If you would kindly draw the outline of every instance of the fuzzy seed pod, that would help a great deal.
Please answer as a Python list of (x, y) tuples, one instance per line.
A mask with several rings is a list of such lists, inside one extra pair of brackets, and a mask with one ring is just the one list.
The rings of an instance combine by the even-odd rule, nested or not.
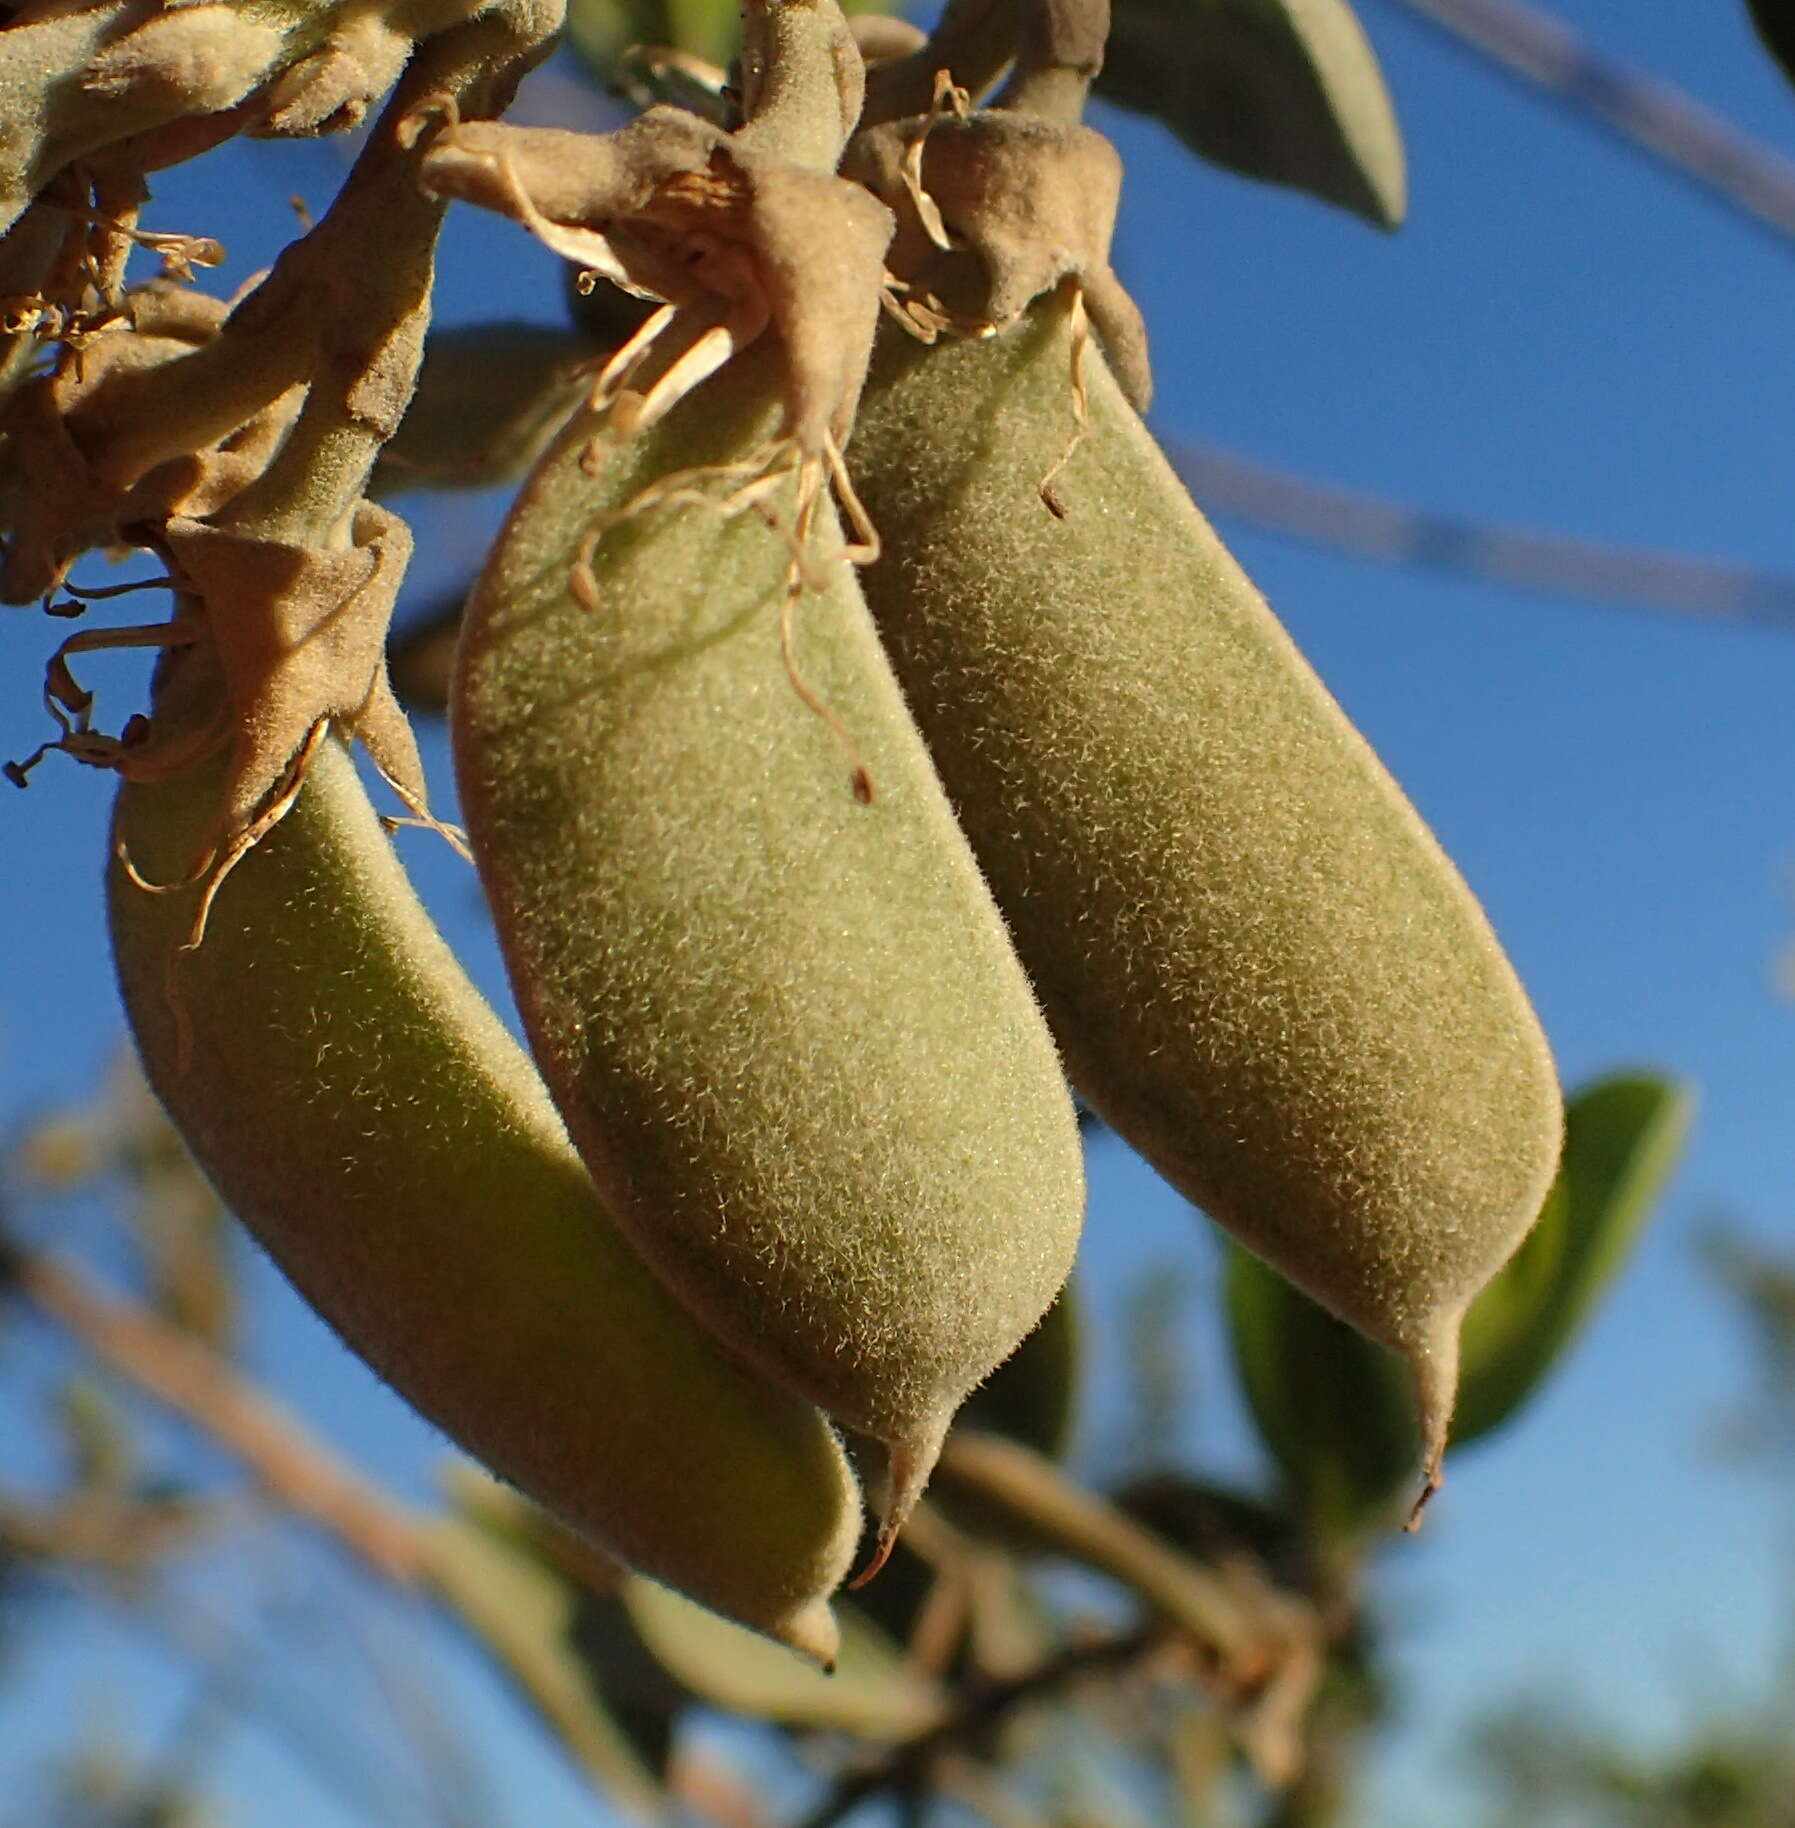
[(1047, 1011), (1076, 1087), (1180, 1190), (1317, 1300), (1408, 1359), (1417, 1381), (1432, 1488), (1454, 1398), (1459, 1322), (1470, 1299), (1511, 1254), (1537, 1215), (1559, 1152), (1561, 1105), (1550, 1057), (1521, 987), (1459, 875), (1186, 495), (1093, 348), (1084, 350), (1090, 431), (1042, 498), (1074, 428), (1073, 318), (1062, 292), (1005, 334), (925, 349), (894, 331), (877, 354), (852, 447), (857, 481), (889, 555), (867, 572), (866, 594), (925, 736)]
[[(819, 586), (794, 603), (791, 661), (782, 658), (779, 617), (794, 553), (762, 520), (792, 521), (794, 478), (768, 479), (760, 456), (781, 425), (782, 354), (769, 336), (737, 356), (663, 420), (592, 466), (592, 422), (575, 421), (526, 487), (470, 600), (451, 714), (463, 808), (532, 1046), (588, 1166), (633, 1242), (692, 1311), (760, 1367), (890, 1450), (887, 1538), (927, 1476), (954, 1408), (1036, 1323), (1065, 1278), (1079, 1230), (1083, 1172), (1074, 1116), (1047, 1031), (882, 655), (825, 507), (805, 559)], [(730, 466), (752, 500), (725, 514)], [(670, 506), (642, 492), (685, 479)]]
[[(527, 1059), (468, 980), (415, 896), (342, 747), (324, 741), (294, 808), (221, 886), (202, 944), (185, 954), (194, 897), (146, 892), (115, 862), (108, 881), (112, 938), (124, 1000), (149, 1079), (211, 1181), (318, 1311), (400, 1393), (468, 1450), (617, 1556), (718, 1611), (827, 1663), (837, 1640), (828, 1598), (848, 1569), (859, 1530), (858, 1493), (839, 1446), (815, 1410), (770, 1387), (716, 1347), (647, 1272), (607, 1218)], [(215, 814), (224, 770), (215, 762), (168, 780), (122, 787), (114, 836), (139, 871), (179, 875)], [(193, 681), (211, 657), (193, 650), (175, 661), (174, 692), (215, 704)], [(156, 719), (189, 722), (165, 692)]]

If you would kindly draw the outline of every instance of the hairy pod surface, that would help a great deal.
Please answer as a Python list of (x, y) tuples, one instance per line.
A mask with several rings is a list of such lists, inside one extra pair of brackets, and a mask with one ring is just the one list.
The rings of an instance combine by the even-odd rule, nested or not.
[[(451, 713), (464, 810), (531, 1043), (587, 1165), (633, 1241), (685, 1303), (734, 1348), (891, 1453), (890, 1524), (922, 1485), (955, 1406), (1033, 1327), (1066, 1277), (1079, 1233), (1083, 1174), (1073, 1112), (1046, 1027), (894, 682), (826, 511), (808, 554), (828, 583), (795, 604), (794, 667), (827, 715), (806, 704), (782, 660), (778, 618), (792, 553), (754, 511), (720, 512), (728, 479), (693, 480), (708, 501), (631, 510), (641, 491), (682, 471), (742, 462), (779, 428), (780, 352), (766, 337), (588, 475), (581, 459), (592, 428), (574, 423), (526, 488), (471, 598)], [(570, 596), (569, 570), (588, 549), (590, 591)], [(852, 791), (849, 752), (873, 787), (869, 804)], [(620, 511), (627, 517), (587, 548), (586, 534)], [(788, 485), (766, 508), (791, 517)]]
[(1468, 1301), (1516, 1247), (1538, 1213), (1558, 1156), (1562, 1111), (1552, 1063), (1534, 1016), (1482, 913), (1450, 862), (1194, 506), (1094, 350), (1085, 352), (1091, 430), (1054, 484), (1063, 519), (1046, 509), (1041, 490), (1074, 429), (1069, 311), (1047, 298), (1011, 333), (925, 349), (897, 333), (882, 338), (852, 446), (857, 480), (886, 548), (864, 586), (901, 681), (1042, 1000), (1076, 1087), (1182, 1192), (1332, 1311), (1403, 1354), (1415, 1370), (1433, 1480), (1456, 1385), (1458, 1325)]
[[(292, 813), (243, 860), (219, 892), (202, 945), (176, 958), (192, 924), (192, 896), (145, 892), (114, 862), (108, 884), (112, 940), (126, 1007), (150, 1081), (216, 1189), (341, 1337), (428, 1418), (509, 1480), (629, 1563), (722, 1612), (827, 1663), (837, 1640), (828, 1600), (851, 1561), (859, 1526), (858, 1493), (838, 1443), (815, 1410), (764, 1383), (718, 1348), (649, 1274), (607, 1217), (528, 1059), (472, 985), (416, 898), (344, 750), (325, 741)], [(113, 831), (139, 870), (175, 876), (187, 866), (216, 807), (223, 769), (211, 764), (164, 782), (123, 787)]]

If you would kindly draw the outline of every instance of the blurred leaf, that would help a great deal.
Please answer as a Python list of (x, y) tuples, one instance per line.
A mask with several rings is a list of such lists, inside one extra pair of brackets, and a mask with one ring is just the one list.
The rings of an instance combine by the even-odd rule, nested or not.
[(1002, 1551), (981, 1547), (972, 1557), (968, 1568), (969, 1602), (969, 1648), (974, 1666), (982, 1677), (998, 1681), (1013, 1680), (1045, 1663), (1055, 1644), (1050, 1617), (1039, 1593), (1013, 1560)]
[[(610, 86), (617, 73), (618, 59), (626, 49), (637, 46), (669, 48), (721, 69), (729, 64), (740, 44), (740, 0), (568, 0), (567, 37), (577, 55), (600, 82)], [(846, 13), (887, 10), (889, 0), (843, 0)]]
[(611, 89), (639, 111), (658, 105), (678, 106), (729, 131), (740, 125), (739, 104), (716, 65), (669, 47), (637, 44), (625, 48), (615, 60), (608, 76)]
[(1225, 1245), (1224, 1292), (1231, 1350), (1240, 1385), (1255, 1425), (1302, 1513), (1319, 1534), (1353, 1533), (1381, 1519), (1412, 1482), (1419, 1456), (1419, 1440), (1408, 1374), (1399, 1359), (1330, 1314), (1250, 1253), (1231, 1242)]
[(234, 1338), (238, 1316), (236, 1276), (236, 1235), (224, 1210), (191, 1163), (179, 1172), (161, 1174), (144, 1184), (132, 1216), (147, 1262), (150, 1304), (157, 1313), (214, 1349), (227, 1352)]
[(1166, 1773), (1178, 1803), (1178, 1820), (1190, 1828), (1225, 1819), (1217, 1799), (1229, 1777), (1233, 1761), (1233, 1746), (1225, 1722), (1213, 1708), (1189, 1704), (1179, 1710), (1165, 1730)]
[(484, 488), (521, 476), (578, 402), (585, 384), (580, 371), (594, 356), (588, 341), (572, 331), (528, 323), (494, 323), (431, 331), (415, 393), (396, 436), (384, 447), (375, 477), (375, 495), (388, 496), (415, 488)]
[(470, 577), (466, 583), (393, 631), (388, 646), (388, 668), (394, 691), (409, 712), (438, 716), (446, 715), (465, 601), (473, 581)]
[(569, 1641), (579, 1591), (524, 1548), (485, 1523), (465, 1516), (443, 1515), (424, 1526), (430, 1574), (438, 1599), (495, 1660), (577, 1764), (598, 1782), (607, 1800), (621, 1811), (647, 1820), (665, 1814), (665, 1796), (594, 1689), (585, 1663)]
[(1763, 42), (1791, 82), (1795, 84), (1795, 0), (1747, 0), (1751, 18)]
[(1244, 1556), (1266, 1567), (1284, 1586), (1301, 1587), (1301, 1539), (1286, 1511), (1259, 1498), (1175, 1471), (1156, 1471), (1130, 1481), (1112, 1496), (1119, 1507), (1180, 1549), (1203, 1563), (1218, 1564)]
[(660, 1782), (666, 1782), (680, 1719), (691, 1699), (643, 1647), (617, 1596), (623, 1568), (539, 1506), (469, 1462), (454, 1459), (445, 1466), (440, 1480), (460, 1511), (535, 1566), (572, 1585), (573, 1601), (565, 1639), (611, 1719), (626, 1737), (643, 1767)]
[(214, 1350), (229, 1351), (237, 1326), (237, 1235), (230, 1217), (144, 1078), (135, 1056), (127, 1053), (109, 1070), (103, 1090), (82, 1116), (94, 1150), (92, 1174), (115, 1176), (123, 1182), (122, 1215), (141, 1260), (141, 1274), (152, 1309)]
[[(1516, 1414), (1577, 1334), (1634, 1244), (1682, 1149), (1692, 1109), (1688, 1092), (1663, 1077), (1631, 1073), (1583, 1087), (1567, 1104), (1565, 1156), (1539, 1220), (1516, 1255), (1471, 1305), (1463, 1331), (1461, 1391), (1451, 1433), (1455, 1447), (1480, 1439)], [(1227, 1247), (1227, 1304), (1236, 1369), (1259, 1432), (1307, 1513), (1325, 1527), (1357, 1527), (1391, 1504), (1413, 1469), (1418, 1450), (1406, 1376), (1396, 1358), (1335, 1319), (1237, 1246)]]
[(619, 54), (627, 47), (642, 45), (670, 47), (721, 67), (734, 55), (739, 38), (739, 7), (736, 0), (571, 0), (567, 10), (567, 30), (572, 47), (601, 81), (609, 81)]
[(1013, 1441), (967, 1429), (955, 1429), (948, 1437), (935, 1477), (931, 1500), (939, 1504), (951, 1495), (957, 1511), (981, 1511), (1024, 1551), (1066, 1558), (1106, 1575), (1131, 1589), (1147, 1606), (1226, 1658), (1255, 1645), (1265, 1621), (1256, 1615), (1258, 1599), (1189, 1558), (1100, 1495), (1081, 1486), (1045, 1458)]
[(660, 1663), (700, 1700), (731, 1713), (786, 1726), (844, 1731), (871, 1742), (898, 1741), (926, 1730), (940, 1717), (944, 1703), (939, 1688), (907, 1665), (901, 1650), (850, 1603), (837, 1602), (843, 1642), (835, 1673), (827, 1676), (789, 1651), (638, 1575), (623, 1583), (623, 1603), (638, 1634)]
[(1406, 175), (1401, 135), (1375, 54), (1347, 0), (1115, 0), (1111, 38), (1096, 92), (1115, 103), (1159, 118), (1197, 154), (1240, 174), (1297, 188), (1389, 229), (1400, 225), (1406, 211)]
[(1053, 1459), (1065, 1456), (1075, 1423), (1082, 1349), (1079, 1304), (1073, 1284), (1067, 1283), (1034, 1331), (966, 1402), (960, 1416), (968, 1424), (1013, 1438)]
[(1754, 1399), (1735, 1416), (1721, 1433), (1721, 1445), (1728, 1451), (1761, 1454), (1767, 1449), (1786, 1450), (1795, 1437), (1795, 1276), (1795, 1267), (1781, 1254), (1773, 1255), (1730, 1231), (1711, 1228), (1700, 1244), (1706, 1265), (1741, 1304), (1757, 1353), (1759, 1389)]
[(1628, 1255), (1681, 1155), (1694, 1105), (1686, 1089), (1660, 1075), (1630, 1074), (1610, 1077), (1584, 1087), (1567, 1103), (1565, 1155), (1539, 1221), (1513, 1259), (1472, 1304), (1463, 1331), (1461, 1392), (1451, 1438), (1462, 1446), (1498, 1428), (1518, 1411), (1578, 1333)]

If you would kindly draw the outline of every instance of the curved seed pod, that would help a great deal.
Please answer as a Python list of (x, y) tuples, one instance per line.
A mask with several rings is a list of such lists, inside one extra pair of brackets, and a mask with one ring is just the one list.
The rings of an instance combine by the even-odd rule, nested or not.
[(1436, 843), (1197, 511), (1094, 351), (1085, 352), (1090, 432), (1061, 470), (1051, 513), (1040, 485), (1068, 445), (1076, 307), (1061, 291), (1008, 333), (926, 349), (895, 333), (883, 340), (861, 408), (854, 448), (857, 481), (889, 552), (865, 583), (890, 654), (1083, 1095), (1179, 1189), (1328, 1308), (1406, 1356), (1417, 1380), (1432, 1490), (1455, 1391), (1458, 1325), (1469, 1300), (1513, 1251), (1539, 1211), (1560, 1148), (1560, 1096), (1539, 1026), (1480, 910)]
[[(549, 1508), (655, 1578), (824, 1662), (833, 1656), (836, 1629), (827, 1602), (855, 1551), (858, 1495), (838, 1444), (815, 1411), (766, 1386), (719, 1350), (649, 1275), (608, 1220), (527, 1059), (465, 976), (413, 893), (345, 752), (332, 739), (318, 748), (293, 811), (220, 887), (203, 945), (187, 953), (193, 896), (145, 893), (115, 863), (109, 881), (111, 932), (124, 999), (149, 1078), (215, 1187), (346, 1342), (437, 1425)], [(138, 869), (177, 871), (217, 808), (223, 766), (213, 763), (160, 782), (122, 788), (114, 833)], [(198, 650), (181, 656), (174, 686), (202, 662)]]
[[(464, 812), (532, 1046), (587, 1164), (628, 1235), (684, 1302), (734, 1348), (891, 1453), (886, 1540), (926, 1478), (955, 1406), (1033, 1327), (1066, 1277), (1079, 1229), (1083, 1174), (1075, 1118), (1045, 1026), (883, 657), (825, 508), (803, 560), (818, 589), (793, 606), (789, 656), (777, 631), (794, 555), (760, 516), (791, 526), (797, 481), (789, 470), (771, 491), (757, 459), (782, 422), (783, 354), (763, 337), (588, 475), (592, 421), (575, 421), (526, 487), (470, 600), (451, 711)], [(853, 747), (867, 798), (850, 793), (842, 743)]]

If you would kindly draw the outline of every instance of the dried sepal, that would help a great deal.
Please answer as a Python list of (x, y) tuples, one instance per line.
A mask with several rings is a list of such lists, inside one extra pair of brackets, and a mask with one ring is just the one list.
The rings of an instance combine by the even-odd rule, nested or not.
[(413, 812), (423, 814), (427, 797), (416, 739), (390, 688), (385, 665), (385, 638), (413, 542), (407, 525), (391, 511), (364, 501), (355, 512), (347, 550), (328, 550), (233, 532), (195, 520), (172, 519), (162, 539), (189, 590), (205, 605), (208, 636), (220, 660), (234, 733), (234, 751), (221, 812), (221, 829), (227, 838), (250, 828), (319, 724), (327, 723), (362, 742), (375, 765)]
[[(183, 875), (168, 883), (145, 880), (129, 857), (120, 858), (129, 877), (148, 893), (203, 885), (187, 947), (200, 945), (214, 897), (233, 869), (290, 812), (320, 743), (331, 733), (359, 743), (415, 819), (461, 844), (459, 833), (432, 818), (415, 736), (389, 685), (384, 648), (394, 602), (413, 546), (406, 523), (386, 509), (365, 501), (356, 509), (346, 550), (303, 545), (231, 531), (199, 520), (171, 519), (161, 533), (183, 607), (170, 623), (79, 632), (61, 645), (47, 669), (45, 700), (63, 735), (5, 771), (19, 786), (43, 755), (54, 749), (139, 782), (169, 778), (222, 746), (231, 750), (217, 812)], [(196, 646), (209, 652), (224, 681), (219, 715), (199, 727), (177, 720), (166, 729), (156, 716), (132, 718), (117, 738), (91, 728), (92, 697), (74, 679), (67, 662), (79, 652)]]
[(177, 361), (214, 338), (227, 310), (221, 301), (159, 283), (131, 295), (118, 321), (81, 344), (80, 357), (23, 386), (8, 406), (0, 455), (0, 517), (10, 529), (0, 567), (0, 601), (27, 603), (55, 589), (81, 552), (127, 541), (129, 528), (156, 526), (174, 514), (196, 518), (215, 513), (261, 472), (299, 407), (301, 391), (291, 386), (216, 441), (161, 461), (125, 485), (97, 471), (71, 428), (83, 405), (102, 398), (120, 379)]
[[(1101, 68), (1110, 15), (1109, 0), (1024, 0), (1008, 25), (1016, 55), (1014, 71), (993, 107), (976, 111), (956, 69), (975, 69), (979, 83), (990, 74), (968, 51), (990, 27), (975, 0), (966, 0), (958, 15), (953, 7), (910, 70), (935, 64), (928, 108), (892, 119), (888, 104), (907, 87), (896, 65), (876, 73), (865, 124), (847, 148), (841, 171), (872, 189), (898, 217), (885, 303), (910, 333), (929, 343), (942, 333), (988, 336), (1015, 324), (1034, 300), (1058, 288), (1076, 294), (1072, 386), (1080, 437), (1084, 427), (1082, 356), (1087, 314), (1129, 399), (1143, 410), (1152, 394), (1147, 342), (1141, 315), (1109, 263), (1123, 168), (1113, 145), (1079, 120), (1092, 82)], [(1054, 508), (1050, 477), (1042, 481), (1043, 498)]]
[[(865, 75), (854, 37), (834, 0), (750, 0), (745, 23), (741, 127), (733, 132), (686, 110), (657, 106), (611, 135), (591, 136), (494, 124), (452, 125), (434, 143), (422, 178), (427, 189), (484, 205), (521, 224), (558, 253), (632, 292), (664, 304), (599, 371), (591, 391), (583, 468), (594, 476), (616, 447), (640, 435), (739, 351), (770, 334), (783, 355), (782, 422), (773, 438), (721, 469), (659, 477), (591, 526), (567, 575), (567, 593), (589, 613), (604, 607), (592, 560), (602, 536), (621, 522), (674, 503), (700, 502), (726, 518), (755, 512), (790, 554), (778, 621), (787, 677), (801, 700), (827, 724), (847, 754), (855, 797), (870, 801), (874, 788), (850, 733), (798, 670), (793, 633), (796, 606), (806, 590), (822, 588), (827, 563), (871, 561), (879, 544), (852, 487), (843, 455), (876, 330), (891, 215), (866, 189), (838, 177), (834, 169), (860, 110)], [(850, 542), (820, 560), (811, 537), (825, 496), (833, 492), (850, 529)]]
[(604, 371), (593, 400), (623, 416), (608, 431), (622, 437), (644, 427), (643, 363), (658, 338), (685, 338), (652, 382), (652, 417), (768, 327), (783, 345), (787, 375), (784, 441), (802, 463), (836, 474), (869, 357), (891, 217), (866, 191), (832, 174), (859, 97), (858, 53), (834, 5), (804, 3), (752, 9), (806, 39), (795, 52), (772, 35), (745, 89), (751, 118), (735, 135), (683, 109), (654, 107), (614, 134), (596, 136), (487, 123), (453, 126), (438, 139), (424, 167), (426, 187), (493, 209), (527, 228), (557, 252), (637, 294), (666, 301), (672, 314), (656, 316)]
[[(56, 572), (100, 520), (167, 555), (185, 608), (177, 620), (181, 641), (203, 640), (222, 671), (226, 713), (218, 739), (232, 751), (218, 812), (186, 880), (203, 886), (190, 945), (198, 945), (214, 895), (236, 864), (286, 816), (327, 733), (359, 740), (416, 819), (431, 825), (416, 742), (387, 680), (383, 645), (412, 540), (402, 521), (364, 496), (380, 447), (398, 428), (413, 389), (428, 319), (434, 243), (442, 205), (418, 189), (418, 122), (449, 110), (503, 105), (546, 17), (523, 0), (440, 38), (419, 55), (329, 213), (229, 315), (200, 313), (193, 342), (149, 331), (181, 328), (185, 308), (159, 298), (144, 330), (124, 327), (101, 343), (109, 359), (84, 373), (68, 361), (11, 416), (28, 432), (76, 484), (84, 525), (28, 527), (9, 544), (8, 568)], [(63, 747), (104, 765), (153, 766), (161, 738), (153, 725), (107, 747), (85, 729), (90, 703), (65, 673), (69, 651), (169, 639), (137, 630), (78, 636), (52, 664), (52, 711), (66, 688)], [(180, 404), (158, 442), (106, 441), (108, 429), (131, 431), (158, 389)], [(234, 458), (246, 471), (225, 494), (202, 499), (193, 492)], [(351, 258), (377, 247), (378, 262)]]
[(920, 117), (879, 124), (854, 136), (842, 167), (891, 207), (899, 222), (889, 258), (895, 309), (926, 340), (942, 328), (975, 333), (1002, 329), (1017, 321), (1032, 301), (1068, 279), (1077, 280), (1097, 334), (1131, 402), (1143, 408), (1152, 394), (1145, 330), (1138, 310), (1111, 268), (1109, 257), (1122, 174), (1120, 157), (1104, 136), (1082, 125), (1062, 125), (1001, 107), (962, 114), (949, 106)]
[[(397, 131), (428, 101), (448, 95), (475, 112), (502, 105), (552, 17), (547, 1), (519, 0), (516, 6), (487, 9), (459, 35), (441, 35), (419, 54), (391, 119), (374, 134), (333, 209), (227, 315), (215, 335), (184, 351), (155, 351), (157, 359), (123, 359), (96, 367), (90, 359), (52, 381), (54, 412), (20, 398), (10, 414), (15, 470), (28, 460), (16, 447), (52, 445), (51, 460), (80, 481), (72, 501), (42, 503), (37, 524), (16, 533), (0, 576), (0, 595), (23, 601), (51, 586), (81, 547), (111, 538), (109, 528), (179, 512), (196, 519), (216, 510), (222, 499), (170, 496), (156, 482), (171, 464), (203, 462), (207, 453), (254, 440), (271, 415), (290, 420), (291, 391), (344, 359), (366, 370), (354, 384), (353, 412), (384, 437), (395, 429), (412, 386), (416, 351), (395, 363), (381, 318), (405, 317), (427, 301), (439, 205), (418, 195), (415, 172), (422, 152)], [(345, 516), (362, 489), (359, 480), (337, 511)]]
[[(0, 769), (15, 787), (25, 788), (32, 772), (50, 753), (61, 753), (78, 762), (134, 780), (159, 780), (211, 752), (226, 733), (222, 721), (203, 732), (190, 727), (166, 731), (152, 728), (151, 719), (133, 715), (116, 736), (94, 727), (95, 695), (77, 682), (70, 663), (75, 657), (88, 652), (179, 648), (202, 639), (204, 623), (196, 614), (177, 614), (172, 620), (151, 624), (79, 631), (59, 645), (45, 667), (43, 707), (59, 728), (59, 736), (43, 743), (26, 758), (6, 761)], [(171, 580), (161, 578), (121, 587), (125, 590), (161, 587)]]
[(69, 232), (66, 218), (46, 201), (39, 199), (0, 241), (0, 412), (8, 398), (33, 372), (41, 346), (39, 332), (48, 303), (45, 288)]

